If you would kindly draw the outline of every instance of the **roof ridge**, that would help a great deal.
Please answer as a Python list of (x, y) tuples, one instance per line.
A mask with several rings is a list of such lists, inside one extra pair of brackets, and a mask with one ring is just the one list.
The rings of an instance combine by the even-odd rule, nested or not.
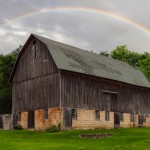
[(137, 70), (135, 67), (123, 61), (116, 59), (115, 59), (111, 57), (104, 56), (102, 55), (89, 50), (82, 49), (78, 47), (77, 47), (64, 43), (49, 39), (49, 38), (35, 34), (32, 33), (33, 36), (38, 36), (42, 38), (46, 38), (44, 39), (49, 40), (56, 43), (62, 44), (66, 46), (68, 46), (72, 48), (75, 48), (82, 51), (86, 53), (88, 53), (99, 56), (100, 57), (106, 58), (107, 59), (111, 59), (111, 60), (122, 64), (123, 62), (126, 66), (127, 65), (130, 67), (135, 68), (133, 69)]
[(150, 83), (142, 72), (138, 69), (125, 62), (109, 57), (104, 56), (95, 52), (86, 50), (66, 44), (52, 40), (46, 37), (40, 36), (35, 34), (31, 34), (45, 44), (50, 52), (56, 64), (56, 65), (59, 69), (71, 71), (95, 76), (112, 80), (114, 80), (134, 85), (143, 87), (147, 87), (150, 88)]

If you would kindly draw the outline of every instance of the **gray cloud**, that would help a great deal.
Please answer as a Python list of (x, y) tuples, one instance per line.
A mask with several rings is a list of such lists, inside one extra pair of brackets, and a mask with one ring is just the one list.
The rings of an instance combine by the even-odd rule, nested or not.
[[(97, 52), (102, 51), (110, 51), (118, 45), (127, 45), (129, 49), (140, 52), (149, 51), (150, 49), (149, 45), (150, 41), (150, 33), (148, 34), (141, 30), (127, 23), (117, 20), (105, 15), (94, 13), (78, 11), (59, 11), (47, 12), (35, 15), (22, 18), (11, 22), (12, 19), (22, 15), (49, 7), (67, 7), (71, 6), (78, 7), (86, 7), (95, 8), (115, 13), (115, 14), (123, 16), (133, 20), (146, 27), (149, 27), (149, 16), (150, 12), (149, 7), (150, 1), (146, 0), (144, 2), (141, 0), (128, 0), (124, 1), (116, 0), (106, 0), (108, 1), (100, 0), (60, 0), (22, 0), (12, 0), (10, 1), (0, 0), (0, 53), (7, 53), (16, 48), (21, 44), (23, 44), (31, 33), (34, 33), (48, 37), (52, 39), (85, 49), (90, 50), (94, 50)], [(7, 24), (2, 24), (5, 22)]]

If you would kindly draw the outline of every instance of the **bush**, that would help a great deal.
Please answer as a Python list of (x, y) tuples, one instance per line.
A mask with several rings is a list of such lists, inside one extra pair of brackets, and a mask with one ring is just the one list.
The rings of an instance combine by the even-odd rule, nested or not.
[(20, 125), (15, 125), (14, 128), (14, 130), (23, 130), (23, 127)]
[(61, 124), (58, 124), (58, 126), (54, 125), (52, 125), (49, 129), (48, 127), (45, 131), (50, 133), (59, 132), (61, 129)]

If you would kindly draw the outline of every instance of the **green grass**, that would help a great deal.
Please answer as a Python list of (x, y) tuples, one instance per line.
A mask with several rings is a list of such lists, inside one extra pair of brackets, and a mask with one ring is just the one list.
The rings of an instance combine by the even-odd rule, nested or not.
[(79, 134), (93, 133), (101, 133), (104, 131), (98, 130), (76, 130), (64, 131), (56, 133), (50, 133), (35, 131), (24, 131), (26, 130), (18, 131), (0, 131), (0, 150), (150, 150), (150, 128), (135, 128), (131, 129), (117, 129), (107, 130), (107, 133), (111, 133), (114, 135), (113, 136), (109, 138), (97, 139), (81, 139), (79, 138)]

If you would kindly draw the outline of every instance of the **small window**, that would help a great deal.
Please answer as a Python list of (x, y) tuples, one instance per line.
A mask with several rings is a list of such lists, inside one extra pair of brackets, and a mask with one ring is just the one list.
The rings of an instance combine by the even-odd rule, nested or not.
[(34, 40), (33, 43), (33, 45), (36, 45), (36, 40)]
[(34, 58), (36, 61), (37, 58), (37, 54), (36, 47), (35, 45), (34, 54)]
[(19, 113), (21, 112), (17, 113), (17, 121), (21, 121), (21, 113)]
[(44, 109), (44, 119), (48, 119), (48, 109)]
[(120, 121), (123, 122), (124, 120), (124, 113), (120, 113)]
[(96, 120), (100, 120), (100, 110), (95, 110), (95, 118)]
[(110, 117), (109, 111), (105, 111), (105, 120), (108, 121), (109, 121)]
[(130, 114), (130, 122), (134, 122), (134, 114)]
[(37, 50), (36, 41), (34, 39), (33, 44), (34, 57), (35, 61), (37, 58)]
[(72, 118), (75, 119), (77, 118), (77, 109), (72, 109)]

